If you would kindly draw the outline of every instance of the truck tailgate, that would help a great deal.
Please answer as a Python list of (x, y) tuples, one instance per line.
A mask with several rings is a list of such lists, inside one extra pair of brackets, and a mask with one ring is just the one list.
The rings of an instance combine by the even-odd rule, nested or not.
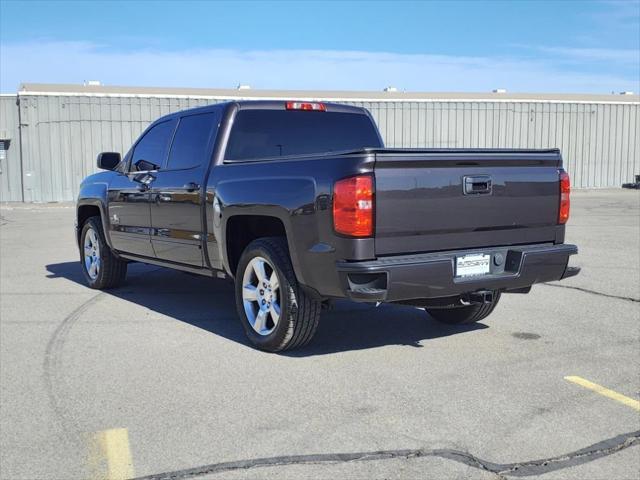
[(562, 161), (559, 150), (404, 150), (385, 149), (376, 151), (375, 172), (376, 209), (375, 220), (375, 247), (377, 255), (384, 255), (493, 246), (552, 242), (559, 243), (563, 241), (564, 229), (557, 226), (559, 199), (559, 175)]

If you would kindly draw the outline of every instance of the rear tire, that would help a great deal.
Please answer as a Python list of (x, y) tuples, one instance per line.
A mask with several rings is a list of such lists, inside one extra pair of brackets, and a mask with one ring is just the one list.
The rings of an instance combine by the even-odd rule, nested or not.
[(286, 239), (279, 237), (269, 237), (256, 240), (249, 244), (243, 253), (238, 264), (235, 281), (237, 313), (248, 338), (256, 348), (270, 352), (289, 350), (306, 345), (312, 338), (318, 326), (321, 308), (321, 302), (310, 297), (298, 284), (290, 259)]
[(439, 322), (449, 324), (468, 324), (477, 322), (482, 320), (491, 314), (497, 305), (501, 295), (500, 291), (495, 291), (492, 303), (457, 307), (439, 308), (427, 308), (425, 309), (429, 315)]
[(107, 289), (119, 286), (125, 280), (127, 269), (127, 262), (122, 260), (115, 256), (107, 244), (104, 235), (100, 216), (94, 216), (87, 219), (83, 225), (80, 236), (80, 258), (82, 271), (89, 287), (95, 289)]

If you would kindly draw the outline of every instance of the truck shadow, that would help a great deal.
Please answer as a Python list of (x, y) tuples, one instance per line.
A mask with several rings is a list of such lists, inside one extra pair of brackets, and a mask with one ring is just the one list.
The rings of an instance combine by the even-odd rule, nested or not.
[[(134, 303), (248, 347), (249, 343), (237, 318), (233, 285), (230, 281), (211, 279), (164, 268), (140, 264), (130, 264), (126, 283), (120, 288), (104, 291), (108, 295)], [(312, 342), (306, 347), (283, 354), (292, 357), (302, 357), (373, 348), (389, 345), (400, 345), (420, 348), (423, 341), (486, 328), (483, 324), (452, 326), (440, 324), (429, 318), (423, 310), (406, 306), (382, 304), (378, 307), (346, 301), (337, 301), (331, 310), (323, 312), (318, 330)], [(49, 278), (64, 278), (84, 286), (85, 282), (78, 262), (64, 262), (46, 266)]]

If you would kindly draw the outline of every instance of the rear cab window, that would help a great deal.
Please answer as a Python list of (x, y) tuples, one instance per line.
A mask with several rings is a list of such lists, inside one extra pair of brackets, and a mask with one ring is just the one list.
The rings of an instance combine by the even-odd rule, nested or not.
[(311, 111), (263, 109), (244, 109), (237, 112), (226, 149), (225, 160), (246, 160), (362, 149), (368, 147), (377, 148), (382, 146), (375, 126), (370, 117), (362, 113), (350, 112)]

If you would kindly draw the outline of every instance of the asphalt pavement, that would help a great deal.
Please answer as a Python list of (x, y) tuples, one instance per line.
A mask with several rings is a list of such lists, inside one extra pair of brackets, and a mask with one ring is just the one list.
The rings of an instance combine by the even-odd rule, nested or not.
[(343, 478), (356, 479), (455, 478), (640, 479), (640, 192), (624, 190), (574, 191), (566, 241), (578, 244), (580, 251), (570, 264), (582, 267), (581, 275), (563, 282), (535, 286), (530, 294), (504, 295), (494, 313), (480, 324), (459, 327), (438, 325), (423, 310), (402, 306), (370, 306), (341, 301), (322, 316), (318, 333), (308, 348), (276, 356), (251, 349), (236, 318), (232, 284), (226, 281), (198, 277), (153, 266), (131, 264), (126, 286), (101, 293), (83, 285), (73, 227), (74, 207), (69, 204), (28, 205), (4, 204), (0, 209), (0, 479), (164, 478), (267, 479)]

